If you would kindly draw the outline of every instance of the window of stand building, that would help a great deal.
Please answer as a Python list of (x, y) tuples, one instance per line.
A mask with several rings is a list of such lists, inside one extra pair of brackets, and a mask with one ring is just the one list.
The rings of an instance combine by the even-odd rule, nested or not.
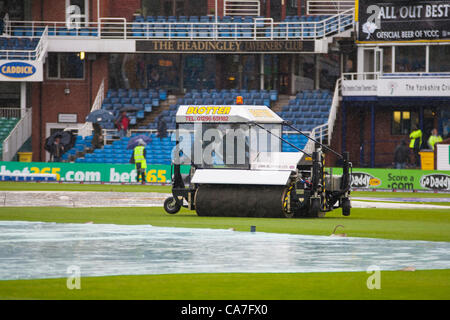
[(393, 111), (392, 115), (392, 119), (391, 134), (394, 135), (408, 135), (411, 133), (413, 124), (418, 124), (419, 120), (419, 116), (417, 112), (413, 111)]
[(426, 72), (425, 68), (426, 50), (426, 46), (399, 46), (395, 47), (395, 72)]
[(434, 45), (429, 47), (429, 72), (450, 72), (450, 45)]
[(328, 54), (320, 55), (320, 62), (319, 64), (320, 68), (320, 72), (319, 85), (321, 89), (326, 89), (331, 91), (334, 90), (335, 85), (337, 80), (340, 76), (340, 55), (333, 53)]
[(199, 90), (204, 89), (211, 89), (215, 88), (216, 66), (216, 57), (213, 55), (184, 55), (184, 61), (183, 76), (184, 88), (188, 91), (195, 89)]
[(383, 72), (386, 73), (392, 73), (392, 47), (383, 47)]
[(81, 60), (79, 54), (75, 53), (49, 53), (47, 65), (47, 75), (49, 79), (70, 79), (79, 80), (84, 79), (84, 60)]

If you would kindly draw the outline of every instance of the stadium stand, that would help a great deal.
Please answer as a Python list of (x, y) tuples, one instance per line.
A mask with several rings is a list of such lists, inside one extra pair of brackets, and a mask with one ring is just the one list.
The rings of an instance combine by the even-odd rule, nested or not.
[[(113, 113), (116, 118), (119, 116), (120, 112), (124, 107), (134, 111), (128, 111), (127, 113), (130, 119), (130, 125), (135, 125), (142, 119), (144, 119), (146, 113), (149, 113), (160, 106), (160, 102), (167, 100), (167, 93), (165, 90), (147, 89), (127, 89), (119, 88), (118, 90), (110, 89), (102, 104), (102, 108)], [(99, 123), (105, 129), (114, 129), (114, 123)]]
[(31, 60), (36, 59), (35, 50), (41, 38), (12, 37), (0, 37), (0, 59), (7, 60)]
[(332, 101), (331, 93), (327, 90), (305, 90), (296, 94), (296, 98), (289, 101), (289, 104), (282, 107), (282, 111), (278, 112), (279, 116), (286, 120), (290, 121), (299, 129), (305, 131), (310, 131), (314, 128), (327, 122)]
[(14, 117), (12, 118), (1, 117), (0, 120), (0, 159), (1, 159), (3, 151), (3, 142), (8, 136), (19, 120), (19, 119)]
[[(105, 163), (128, 164), (133, 150), (127, 150), (127, 145), (130, 138), (139, 134), (146, 134), (153, 140), (147, 146), (147, 160), (149, 164), (170, 164), (175, 143), (170, 136), (161, 139), (157, 137), (155, 133), (149, 133), (155, 131), (160, 117), (166, 122), (169, 130), (175, 129), (175, 115), (180, 104), (233, 104), (237, 96), (243, 96), (245, 105), (254, 105), (263, 104), (269, 106), (278, 99), (278, 93), (275, 89), (271, 91), (263, 90), (204, 90), (193, 90), (185, 94), (183, 98), (179, 98), (176, 104), (170, 105), (168, 109), (161, 112), (155, 121), (146, 126), (139, 126), (139, 130), (149, 130), (145, 132), (134, 133), (129, 137), (125, 137), (106, 145), (101, 149), (96, 149), (91, 153), (85, 151), (91, 148), (92, 135), (85, 138), (78, 137), (74, 148), (64, 155), (63, 160), (68, 160), (78, 155), (74, 162), (81, 163)], [(329, 91), (323, 90), (306, 90), (297, 94), (296, 99), (291, 100), (288, 106), (284, 106), (280, 116), (287, 120), (292, 120), (300, 130), (309, 131), (314, 127), (324, 123), (328, 118), (328, 111), (331, 104), (331, 96)], [(110, 99), (130, 99), (130, 96), (142, 95), (141, 99), (149, 99), (144, 97), (144, 90), (140, 91), (119, 89), (108, 91), (107, 95)], [(283, 139), (302, 149), (306, 144), (307, 138), (296, 133), (283, 134)], [(295, 148), (286, 143), (282, 143), (282, 152), (297, 152)], [(300, 123), (296, 117), (301, 114), (305, 121)], [(315, 108), (302, 109), (296, 107), (306, 105)], [(290, 111), (291, 106), (295, 106), (294, 111)], [(165, 98), (164, 93), (160, 98)], [(318, 111), (311, 111), (316, 109), (316, 104)], [(312, 120), (310, 126), (308, 120)], [(117, 104), (122, 105), (120, 100)], [(107, 107), (112, 104), (108, 103)], [(151, 94), (155, 94), (154, 90)]]
[(192, 16), (168, 17), (160, 16), (156, 17), (150, 16), (145, 17), (141, 16), (136, 16), (132, 26), (132, 37), (157, 38), (208, 38), (216, 36), (219, 38), (251, 38), (255, 36), (255, 32), (264, 34), (268, 38), (308, 38), (323, 37), (327, 34), (335, 32), (343, 31), (353, 23), (351, 16), (340, 16), (318, 15), (316, 16), (288, 16), (282, 21), (268, 26), (261, 19), (264, 17), (240, 16), (227, 16), (219, 17), (216, 32), (214, 17), (210, 16)]

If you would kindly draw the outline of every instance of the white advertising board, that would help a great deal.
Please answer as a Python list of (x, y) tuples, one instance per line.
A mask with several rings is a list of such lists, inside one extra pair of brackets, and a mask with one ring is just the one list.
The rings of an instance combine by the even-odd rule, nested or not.
[(398, 79), (390, 77), (382, 77), (376, 80), (342, 80), (342, 96), (367, 96), (390, 97), (450, 97), (450, 78), (404, 78)]
[(42, 61), (18, 60), (0, 60), (0, 81), (17, 82), (43, 82), (43, 65)]
[(438, 144), (436, 145), (437, 151), (437, 167), (436, 165), (437, 170), (450, 170), (450, 145), (444, 144)]

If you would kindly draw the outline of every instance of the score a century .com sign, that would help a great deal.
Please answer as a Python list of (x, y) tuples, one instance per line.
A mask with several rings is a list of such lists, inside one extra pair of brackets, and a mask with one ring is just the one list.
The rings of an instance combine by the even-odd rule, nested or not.
[(368, 43), (376, 41), (382, 42), (423, 40), (427, 41), (438, 40), (446, 40), (450, 41), (450, 5), (449, 1), (433, 0), (422, 1), (418, 0), (407, 1), (403, 0), (398, 1), (386, 0), (380, 0), (376, 1), (368, 0), (359, 0), (358, 17), (358, 43)]
[(314, 41), (297, 41), (293, 40), (279, 41), (231, 41), (196, 40), (191, 41), (181, 40), (136, 40), (136, 52), (174, 52), (184, 53), (188, 52), (203, 53), (231, 53), (254, 52), (276, 52), (287, 53), (310, 52), (314, 52), (315, 46)]

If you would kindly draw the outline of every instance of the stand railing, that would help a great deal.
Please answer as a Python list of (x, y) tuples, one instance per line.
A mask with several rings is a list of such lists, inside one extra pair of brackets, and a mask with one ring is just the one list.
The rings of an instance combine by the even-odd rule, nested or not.
[(23, 118), (21, 118), (14, 128), (10, 133), (3, 143), (3, 148), (2, 161), (11, 161), (14, 156), (25, 142), (31, 137), (32, 129), (32, 112), (30, 107), (26, 112)]
[(325, 0), (308, 0), (307, 3), (307, 15), (321, 15), (334, 14), (338, 14), (351, 9), (354, 9), (355, 5), (355, 1), (349, 0), (337, 0), (333, 1)]
[[(0, 50), (0, 60), (23, 60), (42, 61), (45, 57), (47, 51), (48, 43), (48, 29), (46, 26), (43, 31), (39, 32), (39, 37), (40, 37), (39, 41), (36, 45), (36, 48), (31, 50), (29, 49), (20, 49), (4, 50)], [(38, 38), (38, 36), (32, 37), (32, 40)], [(8, 28), (11, 29), (10, 25)]]
[(281, 39), (286, 40), (321, 39), (341, 33), (354, 27), (354, 8), (318, 21), (307, 21), (275, 22), (270, 18), (255, 18), (248, 22), (135, 22), (126, 22), (126, 18), (102, 18), (97, 22), (86, 23), (82, 26), (68, 28), (67, 22), (43, 21), (11, 21), (8, 27), (9, 36), (20, 36), (33, 37), (40, 36), (47, 27), (48, 38), (58, 37), (92, 39), (146, 39), (150, 40), (155, 39), (175, 40), (180, 39), (200, 40), (204, 39), (213, 40), (264, 40)]
[[(314, 128), (311, 132), (310, 137), (322, 143), (330, 145), (332, 137), (340, 101), (341, 84), (342, 80), (338, 79), (336, 83), (332, 103), (329, 114), (329, 117), (327, 123), (318, 126)], [(312, 153), (314, 150), (314, 142), (309, 139), (305, 147), (305, 152)]]
[[(105, 87), (104, 82), (104, 78), (101, 83), (95, 99), (90, 111), (91, 112), (101, 109), (103, 101), (105, 97)], [(65, 131), (77, 130), (79, 135), (84, 137), (92, 134), (93, 127), (91, 122), (86, 122), (79, 128), (66, 128)]]

